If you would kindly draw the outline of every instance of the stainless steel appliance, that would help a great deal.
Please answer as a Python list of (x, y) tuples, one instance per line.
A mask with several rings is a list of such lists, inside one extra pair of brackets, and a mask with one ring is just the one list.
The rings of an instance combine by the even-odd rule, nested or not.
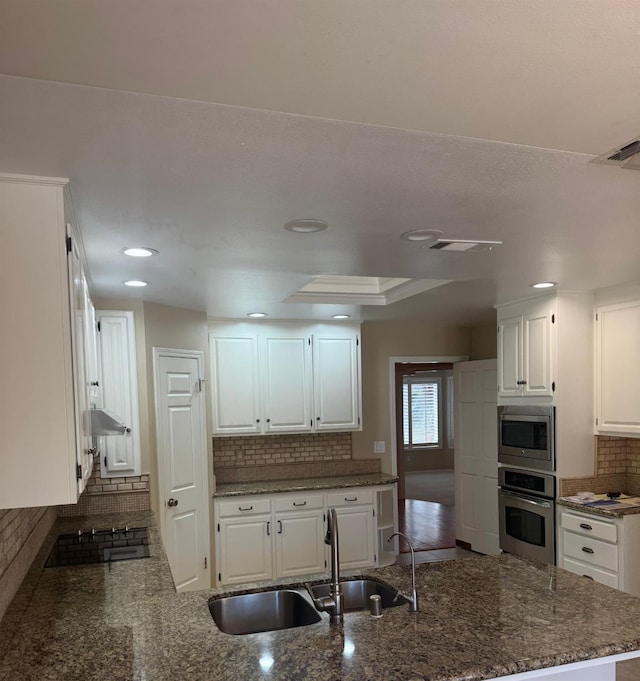
[(503, 464), (519, 466), (536, 470), (555, 471), (555, 407), (520, 405), (516, 406), (498, 406), (498, 461)]
[(498, 467), (499, 499), (499, 542), (501, 550), (549, 564), (555, 564), (555, 476), (535, 471), (505, 467)]

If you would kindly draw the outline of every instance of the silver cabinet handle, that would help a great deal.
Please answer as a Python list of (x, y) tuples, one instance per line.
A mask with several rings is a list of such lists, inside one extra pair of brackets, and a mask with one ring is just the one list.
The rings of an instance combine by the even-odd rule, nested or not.
[(357, 496), (352, 498), (345, 497), (345, 501), (348, 502), (352, 502), (357, 501), (358, 497)]
[(278, 522), (277, 520), (279, 528), (278, 530), (278, 534), (282, 534), (283, 532), (283, 528), (282, 521), (278, 520)]
[(305, 501), (299, 503), (294, 501), (293, 504), (293, 506), (300, 507), (306, 506), (307, 502)]
[(579, 527), (585, 530), (591, 530), (593, 529), (592, 526), (586, 523), (580, 523)]
[(267, 536), (270, 536), (270, 521), (267, 521), (266, 526), (266, 532)]
[(253, 510), (253, 506), (251, 505), (252, 506), (244, 507), (239, 506), (238, 509), (240, 511), (249, 511)]
[(582, 547), (582, 551), (589, 554), (594, 554), (594, 550), (589, 547)]

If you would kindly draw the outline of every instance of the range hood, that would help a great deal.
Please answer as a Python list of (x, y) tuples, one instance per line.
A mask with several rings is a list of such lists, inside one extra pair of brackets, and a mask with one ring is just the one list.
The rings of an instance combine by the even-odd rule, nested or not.
[(123, 421), (112, 412), (105, 408), (93, 408), (90, 410), (91, 416), (91, 424), (92, 436), (124, 435), (130, 429), (120, 421)]

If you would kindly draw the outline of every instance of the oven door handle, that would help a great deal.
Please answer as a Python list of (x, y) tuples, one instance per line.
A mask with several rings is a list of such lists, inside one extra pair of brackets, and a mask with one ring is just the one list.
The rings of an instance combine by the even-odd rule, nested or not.
[(500, 487), (499, 492), (500, 495), (515, 499), (522, 502), (541, 508), (552, 509), (552, 502), (547, 500), (535, 498), (506, 490)]

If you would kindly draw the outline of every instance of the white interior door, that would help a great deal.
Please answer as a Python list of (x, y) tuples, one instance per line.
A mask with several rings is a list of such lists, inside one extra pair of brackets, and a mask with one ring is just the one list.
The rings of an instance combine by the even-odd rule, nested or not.
[(153, 348), (154, 364), (157, 443), (161, 510), (161, 532), (177, 591), (202, 589), (210, 586), (209, 569), (209, 523), (208, 478), (205, 411), (205, 399), (203, 389), (203, 352)]
[(497, 382), (496, 359), (469, 362), (462, 362), (454, 364), (455, 440), (455, 492), (456, 538), (469, 543), (474, 551), (486, 554), (499, 554), (497, 476)]

